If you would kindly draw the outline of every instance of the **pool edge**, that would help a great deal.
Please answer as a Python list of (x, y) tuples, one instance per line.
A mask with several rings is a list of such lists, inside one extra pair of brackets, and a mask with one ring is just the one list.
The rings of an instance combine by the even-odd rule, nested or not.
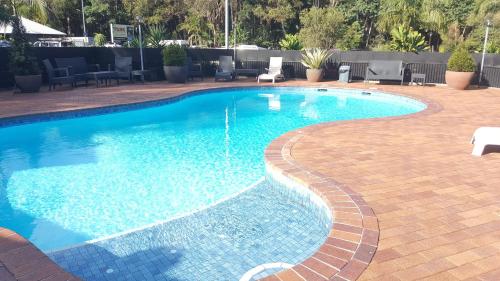
[[(275, 177), (285, 177), (297, 184), (307, 188), (320, 197), (329, 208), (332, 215), (332, 226), (326, 242), (311, 257), (289, 269), (277, 273), (259, 280), (262, 281), (301, 280), (357, 280), (369, 265), (377, 250), (380, 233), (378, 219), (373, 210), (362, 197), (362, 195), (354, 191), (346, 185), (339, 183), (334, 179), (301, 165), (295, 161), (292, 155), (292, 148), (302, 137), (327, 127), (336, 126), (347, 123), (372, 122), (416, 118), (440, 112), (443, 108), (439, 103), (419, 97), (390, 91), (381, 91), (377, 89), (367, 89), (412, 99), (427, 105), (425, 109), (414, 113), (404, 115), (367, 119), (362, 119), (320, 123), (287, 132), (272, 141), (265, 150), (265, 164), (268, 175)], [(324, 87), (330, 89), (344, 89), (342, 88)]]
[[(272, 173), (281, 173), (286, 177), (308, 188), (320, 196), (328, 206), (335, 218), (331, 232), (336, 230), (345, 232), (356, 233), (356, 225), (339, 223), (338, 218), (334, 214), (341, 212), (343, 207), (339, 207), (340, 201), (330, 200), (322, 190), (331, 188), (335, 191), (330, 195), (335, 198), (337, 192), (348, 197), (355, 204), (359, 211), (355, 216), (361, 219), (361, 238), (349, 261), (342, 265), (337, 273), (327, 278), (333, 280), (356, 280), (366, 268), (370, 262), (377, 248), (379, 235), (378, 220), (372, 209), (366, 203), (359, 194), (354, 192), (350, 188), (320, 174), (302, 167), (294, 161), (291, 155), (291, 150), (294, 144), (299, 141), (303, 134), (313, 132), (322, 128), (352, 122), (406, 119), (438, 112), (442, 110), (441, 105), (422, 98), (386, 90), (372, 89), (365, 89), (412, 99), (423, 103), (428, 106), (421, 111), (404, 115), (388, 117), (319, 123), (285, 133), (272, 141), (265, 151), (265, 161), (266, 167), (270, 165)], [(172, 97), (145, 100), (137, 102), (114, 104), (104, 106), (41, 112), (4, 117), (0, 118), (0, 128), (13, 126), (36, 122), (73, 118), (91, 115), (96, 115), (160, 105), (178, 101), (182, 99), (205, 91), (218, 90), (226, 90), (234, 88), (263, 88), (274, 87), (291, 88), (295, 87), (306, 88), (317, 88), (363, 90), (355, 88), (323, 86), (270, 85), (268, 86), (226, 86), (183, 91)], [(312, 270), (317, 266), (324, 267), (325, 261), (317, 257), (318, 253), (322, 253), (321, 247), (315, 254), (300, 264), (295, 265), (292, 269), (267, 277), (261, 280), (283, 280), (275, 276), (291, 274), (299, 275), (301, 279), (310, 280), (319, 274)], [(337, 243), (328, 243), (330, 239), (320, 247), (327, 246), (345, 252), (345, 248)], [(337, 236), (328, 236), (333, 239), (347, 241)], [(376, 240), (375, 246), (371, 246), (368, 242)], [(311, 181), (310, 175), (314, 179), (322, 179), (317, 182)], [(365, 264), (364, 260), (368, 260)]]

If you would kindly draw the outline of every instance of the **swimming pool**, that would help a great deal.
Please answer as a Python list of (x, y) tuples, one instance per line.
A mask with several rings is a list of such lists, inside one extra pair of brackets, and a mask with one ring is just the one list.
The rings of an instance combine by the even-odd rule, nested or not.
[(263, 151), (269, 142), (285, 132), (319, 122), (403, 115), (423, 110), (425, 105), (411, 99), (379, 93), (368, 95), (356, 90), (331, 89), (327, 91), (306, 88), (268, 87), (207, 90), (173, 103), (99, 115), (37, 122), (0, 128), (0, 225), (15, 230), (46, 251), (68, 246), (166, 220), (211, 204), (236, 193), (251, 185), (264, 175)]

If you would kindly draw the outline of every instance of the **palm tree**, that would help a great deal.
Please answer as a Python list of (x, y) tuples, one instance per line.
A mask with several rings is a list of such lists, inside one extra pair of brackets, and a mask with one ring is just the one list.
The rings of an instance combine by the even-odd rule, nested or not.
[[(10, 8), (12, 15), (18, 16), (26, 13), (33, 15), (37, 18), (46, 21), (47, 19), (47, 7), (46, 0), (10, 0), (8, 4), (3, 4), (6, 6), (11, 6), (5, 8)], [(29, 9), (21, 9), (24, 7)]]
[(422, 26), (426, 29), (429, 34), (429, 40), (428, 44), (434, 52), (434, 47), (432, 44), (433, 35), (436, 33), (446, 33), (449, 22), (446, 17), (445, 13), (448, 2), (448, 0), (423, 0), (422, 5), (422, 10), (420, 16), (420, 21), (422, 22)]
[(396, 27), (400, 25), (405, 24), (411, 27), (416, 27), (419, 21), (419, 15), (423, 0), (381, 0), (379, 18), (378, 16), (377, 28), (380, 32), (388, 34), (392, 30)]

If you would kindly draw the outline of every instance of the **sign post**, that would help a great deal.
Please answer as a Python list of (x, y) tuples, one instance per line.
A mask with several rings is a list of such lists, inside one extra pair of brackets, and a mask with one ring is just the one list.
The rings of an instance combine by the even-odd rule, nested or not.
[(121, 42), (128, 41), (132, 40), (133, 36), (133, 31), (134, 29), (132, 25), (116, 24), (110, 24), (111, 42), (115, 44), (115, 41)]

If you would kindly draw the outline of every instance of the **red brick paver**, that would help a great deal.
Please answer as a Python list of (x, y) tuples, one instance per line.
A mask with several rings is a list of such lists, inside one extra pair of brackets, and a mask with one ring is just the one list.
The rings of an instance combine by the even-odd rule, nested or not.
[[(480, 158), (470, 156), (472, 146), (468, 143), (474, 129), (480, 126), (500, 126), (500, 89), (457, 91), (442, 87), (425, 87), (391, 86), (355, 83), (348, 87), (365, 88), (372, 87), (425, 100), (430, 104), (428, 110), (411, 116), (321, 124), (285, 134), (273, 142), (266, 151), (266, 162), (271, 171), (281, 173), (306, 186), (321, 196), (332, 210), (335, 221), (330, 237), (317, 253), (303, 263), (266, 280), (401, 280), (425, 279), (430, 280), (499, 280), (500, 254), (500, 153), (491, 153)], [(223, 83), (216, 84), (208, 82), (174, 86), (164, 83), (115, 87), (100, 89), (79, 89), (32, 95), (13, 95), (0, 92), (0, 117), (104, 106), (170, 97), (194, 89), (225, 86), (257, 85), (253, 82)], [(320, 87), (339, 86), (335, 83), (308, 84), (302, 81), (292, 81), (276, 85), (303, 85)], [(0, 277), (5, 267), (0, 264)]]
[(17, 234), (7, 229), (0, 227), (0, 281), (24, 281), (37, 281), (41, 280), (48, 281), (76, 281), (81, 279), (79, 279), (61, 269), (45, 255), (28, 241)]

